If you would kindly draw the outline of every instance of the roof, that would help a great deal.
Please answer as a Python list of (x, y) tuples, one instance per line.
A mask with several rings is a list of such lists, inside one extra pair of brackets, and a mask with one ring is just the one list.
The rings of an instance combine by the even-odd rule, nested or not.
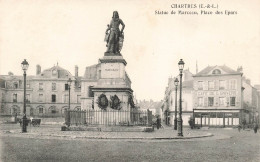
[(67, 78), (72, 77), (71, 73), (67, 70), (57, 65), (55, 66), (54, 66), (51, 68), (45, 70), (38, 76), (45, 78), (52, 78), (56, 76), (58, 78)]
[[(60, 78), (66, 78), (66, 79), (70, 77), (72, 78), (72, 77), (71, 73), (67, 70), (57, 65), (58, 66), (54, 66), (51, 68), (44, 70), (41, 74), (37, 75), (28, 75), (27, 74), (26, 79), (29, 80), (33, 79), (38, 78), (36, 79), (41, 78), (51, 78), (55, 77)], [(0, 75), (0, 79), (8, 81), (23, 80), (23, 75)], [(53, 75), (53, 71), (55, 70), (56, 71), (55, 75)]]
[(215, 65), (217, 66), (208, 66), (196, 74), (192, 76), (195, 76), (193, 77), (203, 76), (214, 75), (218, 75), (217, 73), (213, 74), (213, 71), (216, 70), (220, 70), (221, 74), (220, 72), (221, 76), (223, 74), (241, 74), (243, 73), (234, 70), (230, 68), (225, 65), (221, 66)]
[[(24, 79), (23, 75), (17, 76), (19, 75), (0, 75), (0, 80), (9, 80), (7, 81), (14, 80), (14, 81), (17, 80), (23, 80)], [(29, 80), (35, 77), (35, 76), (30, 75), (28, 76), (27, 74), (26, 79), (27, 80)]]
[(258, 90), (260, 90), (260, 85), (254, 85), (254, 87)]

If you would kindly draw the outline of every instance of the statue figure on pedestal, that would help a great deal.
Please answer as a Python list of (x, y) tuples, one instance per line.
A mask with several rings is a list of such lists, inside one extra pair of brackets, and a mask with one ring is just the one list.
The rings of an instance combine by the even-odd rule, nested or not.
[[(109, 56), (117, 55), (121, 55), (120, 52), (122, 48), (123, 44), (124, 36), (123, 31), (125, 27), (125, 25), (121, 19), (120, 20), (119, 15), (117, 11), (115, 11), (114, 10), (112, 19), (111, 21), (109, 26), (108, 24), (108, 27), (106, 31), (105, 41), (107, 42), (107, 50), (105, 53), (105, 55), (111, 55)], [(119, 27), (121, 23), (121, 27), (122, 25), (121, 32), (119, 28)]]

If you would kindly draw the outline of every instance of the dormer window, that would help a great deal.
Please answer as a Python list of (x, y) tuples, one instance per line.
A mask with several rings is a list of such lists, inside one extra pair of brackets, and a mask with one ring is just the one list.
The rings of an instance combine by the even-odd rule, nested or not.
[(216, 70), (213, 70), (212, 74), (221, 74), (221, 71), (218, 69), (214, 69)]
[(56, 75), (57, 74), (57, 70), (55, 69), (53, 70), (52, 71), (52, 75)]

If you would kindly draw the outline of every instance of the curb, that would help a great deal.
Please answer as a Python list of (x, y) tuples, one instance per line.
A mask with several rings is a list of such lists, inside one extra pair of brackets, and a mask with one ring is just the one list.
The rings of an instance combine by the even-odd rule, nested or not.
[(86, 139), (109, 139), (118, 140), (125, 139), (142, 140), (168, 140), (181, 139), (185, 139), (202, 138), (215, 136), (211, 133), (207, 133), (206, 135), (197, 136), (183, 137), (105, 137), (89, 136), (76, 136), (64, 135), (60, 135), (44, 134), (28, 133), (25, 135), (38, 135), (43, 136), (60, 137), (73, 138), (73, 139), (77, 138)]

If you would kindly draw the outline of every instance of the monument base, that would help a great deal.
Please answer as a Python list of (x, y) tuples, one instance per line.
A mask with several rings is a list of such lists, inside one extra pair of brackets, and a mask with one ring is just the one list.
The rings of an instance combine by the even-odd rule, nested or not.
[(116, 53), (110, 52), (106, 52), (105, 51), (104, 56), (122, 56), (121, 53)]
[(114, 55), (108, 56), (109, 55), (102, 57), (104, 58), (99, 59), (99, 62), (102, 63), (122, 63), (126, 66), (127, 63), (123, 57), (124, 56), (118, 56), (120, 55), (116, 56)]

